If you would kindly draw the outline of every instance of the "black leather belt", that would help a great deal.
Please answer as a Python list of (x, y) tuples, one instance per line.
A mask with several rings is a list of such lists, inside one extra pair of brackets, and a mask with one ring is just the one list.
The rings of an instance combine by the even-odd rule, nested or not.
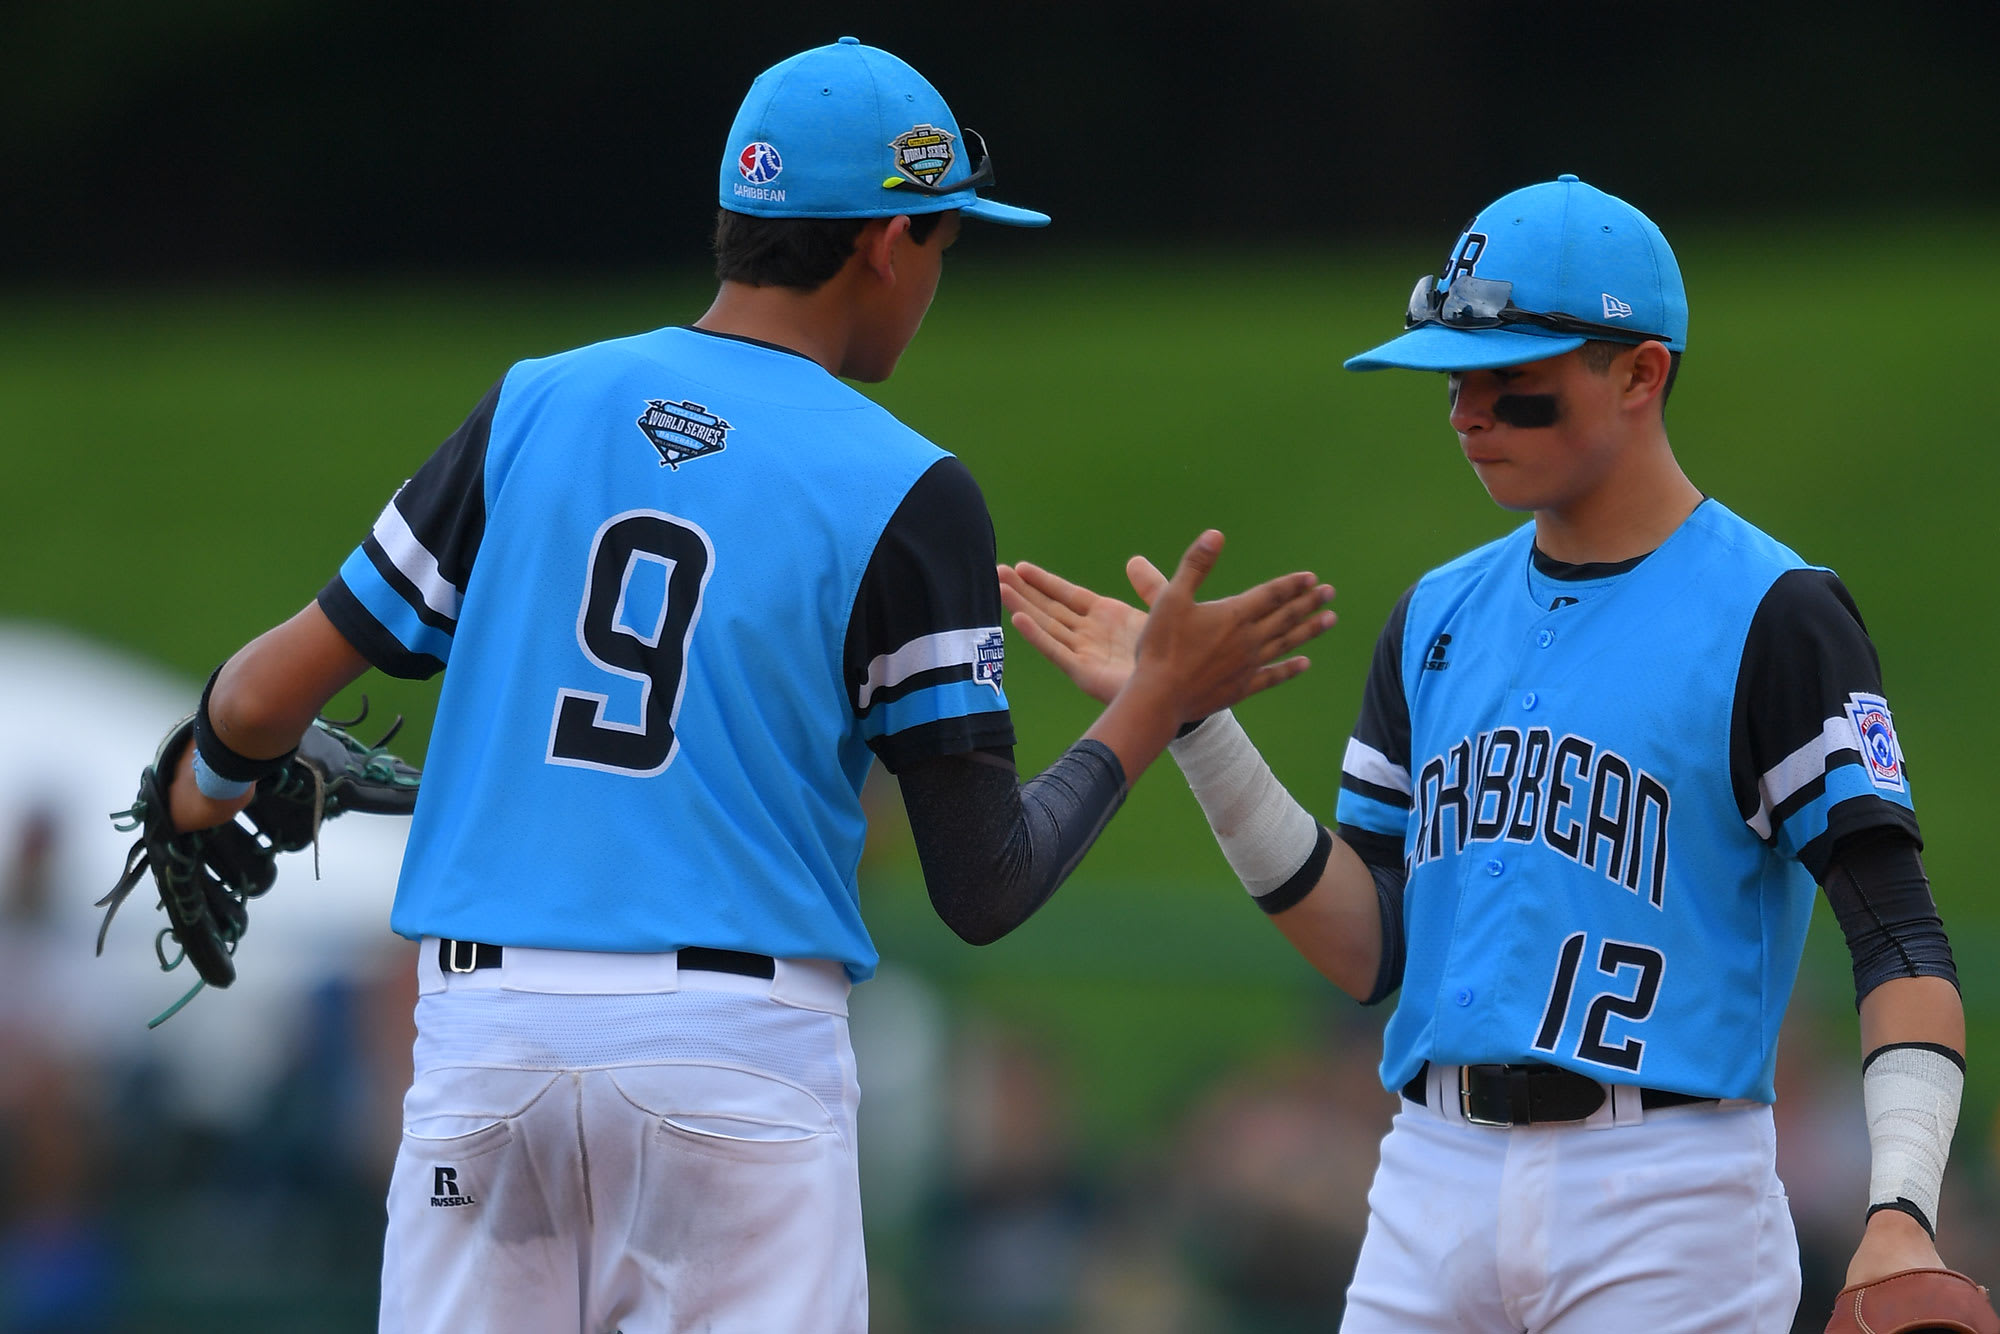
[[(1593, 1078), (1547, 1064), (1483, 1064), (1461, 1066), (1458, 1095), (1463, 1119), (1472, 1124), (1501, 1127), (1581, 1121), (1602, 1108), (1607, 1096), (1606, 1086)], [(1641, 1106), (1646, 1109), (1715, 1102), (1715, 1098), (1650, 1088), (1639, 1089)], [(1428, 1061), (1402, 1089), (1402, 1096), (1420, 1105), (1427, 1104)]]
[[(765, 979), (774, 978), (775, 962), (771, 956), (732, 950), (695, 946), (688, 946), (678, 950), (678, 967), (683, 970), (721, 972)], [(439, 966), (443, 972), (464, 974), (502, 965), (504, 947), (469, 941), (440, 939)]]

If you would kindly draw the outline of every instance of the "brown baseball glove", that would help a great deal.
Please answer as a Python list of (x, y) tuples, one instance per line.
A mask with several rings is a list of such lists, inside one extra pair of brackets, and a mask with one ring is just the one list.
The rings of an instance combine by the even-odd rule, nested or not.
[(1838, 1296), (1825, 1334), (2000, 1334), (2000, 1317), (1988, 1299), (1987, 1290), (1962, 1273), (1947, 1269), (1920, 1268), (1901, 1271), (1870, 1282), (1844, 1288)]

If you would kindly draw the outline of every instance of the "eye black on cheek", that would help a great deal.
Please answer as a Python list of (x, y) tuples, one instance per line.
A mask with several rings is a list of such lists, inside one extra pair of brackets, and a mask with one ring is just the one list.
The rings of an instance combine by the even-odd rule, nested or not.
[(1553, 394), (1503, 394), (1495, 399), (1492, 409), (1494, 419), (1517, 429), (1535, 429), (1551, 427), (1560, 419), (1559, 399)]

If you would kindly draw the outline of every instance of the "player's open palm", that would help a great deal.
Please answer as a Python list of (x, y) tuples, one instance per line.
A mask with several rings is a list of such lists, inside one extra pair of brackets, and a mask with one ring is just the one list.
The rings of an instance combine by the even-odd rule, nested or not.
[[(1144, 610), (1102, 595), (1026, 561), (998, 567), (1002, 599), (1018, 632), (1087, 694), (1102, 703), (1108, 703), (1124, 685), (1134, 667), (1136, 647), (1147, 619)], [(1132, 559), (1153, 569), (1141, 556)], [(1162, 574), (1157, 581), (1162, 587), (1167, 581)]]
[[(1172, 699), (1183, 722), (1201, 718), (1299, 674), (1310, 665), (1308, 659), (1286, 655), (1334, 625), (1336, 615), (1326, 608), (1335, 591), (1308, 571), (1281, 576), (1230, 597), (1202, 603), (1195, 596), (1222, 551), (1223, 534), (1209, 529), (1190, 546), (1170, 580), (1148, 599), (1151, 607), (1134, 647), (1134, 664), (1127, 688), (1158, 689)], [(1144, 581), (1144, 574), (1135, 570), (1135, 583)]]

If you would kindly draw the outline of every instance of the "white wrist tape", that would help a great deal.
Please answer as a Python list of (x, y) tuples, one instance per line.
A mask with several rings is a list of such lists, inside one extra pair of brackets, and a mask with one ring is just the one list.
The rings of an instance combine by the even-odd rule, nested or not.
[(1965, 1074), (1958, 1064), (1942, 1052), (1919, 1046), (1892, 1046), (1879, 1049), (1870, 1057), (1863, 1074), (1863, 1096), (1872, 1154), (1869, 1202), (1873, 1206), (1906, 1201), (1921, 1210), (1930, 1227), (1935, 1228), (1940, 1187), (1960, 1109)]
[(1318, 846), (1319, 824), (1277, 780), (1232, 713), (1226, 710), (1211, 716), (1191, 733), (1170, 743), (1169, 750), (1184, 774), (1230, 866), (1253, 896), (1261, 897), (1282, 886), (1303, 867)]

